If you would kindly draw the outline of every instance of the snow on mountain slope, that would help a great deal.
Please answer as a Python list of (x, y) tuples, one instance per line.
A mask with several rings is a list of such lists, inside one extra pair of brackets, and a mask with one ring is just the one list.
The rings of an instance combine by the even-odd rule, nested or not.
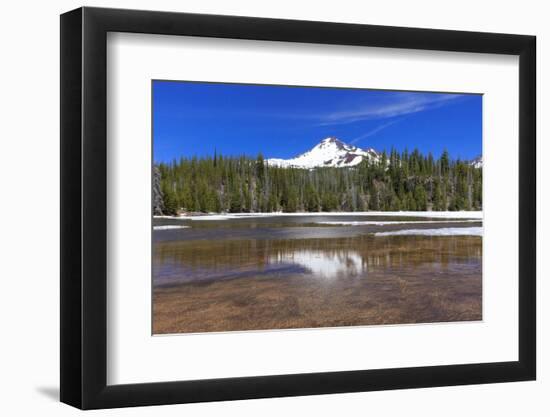
[(482, 156), (478, 156), (478, 157), (471, 161), (470, 160), (470, 165), (474, 167), (475, 168), (482, 168), (483, 164)]
[(274, 166), (285, 167), (291, 167), (309, 169), (320, 167), (351, 167), (357, 165), (365, 159), (372, 161), (378, 161), (380, 156), (374, 149), (370, 148), (365, 150), (345, 143), (333, 137), (329, 137), (324, 139), (318, 144), (310, 150), (294, 158), (288, 159), (271, 158), (267, 159), (267, 163)]

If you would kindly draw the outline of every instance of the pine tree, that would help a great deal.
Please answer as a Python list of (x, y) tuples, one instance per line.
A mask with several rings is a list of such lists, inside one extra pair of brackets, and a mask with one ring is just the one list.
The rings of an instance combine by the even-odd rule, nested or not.
[(180, 209), (187, 211), (217, 212), (224, 211), (236, 212), (281, 211), (293, 212), (302, 210), (314, 212), (320, 211), (409, 210), (478, 210), (482, 208), (482, 169), (473, 167), (462, 161), (451, 159), (446, 151), (436, 161), (431, 154), (426, 157), (416, 149), (410, 154), (406, 150), (400, 154), (393, 148), (389, 155), (382, 154), (383, 163), (370, 163), (366, 160), (352, 168), (320, 168), (312, 170), (276, 167), (266, 164), (261, 154), (254, 158), (243, 157), (225, 157), (216, 152), (212, 158), (182, 158), (178, 161), (158, 164), (155, 170), (158, 174), (153, 179), (153, 197), (163, 205), (162, 213), (175, 213)]
[(415, 202), (416, 210), (422, 211), (426, 211), (427, 209), (427, 197), (425, 189), (423, 185), (421, 184), (420, 184), (415, 187), (414, 192), (414, 198)]
[(175, 194), (170, 187), (165, 184), (162, 189), (163, 201), (164, 209), (162, 214), (171, 215), (178, 215), (178, 204), (177, 199)]

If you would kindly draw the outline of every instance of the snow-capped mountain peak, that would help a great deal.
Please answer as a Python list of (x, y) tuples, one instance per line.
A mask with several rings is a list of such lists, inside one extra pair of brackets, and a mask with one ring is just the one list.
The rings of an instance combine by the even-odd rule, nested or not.
[(471, 161), (470, 160), (470, 165), (474, 167), (475, 168), (482, 168), (483, 164), (483, 160), (481, 155), (479, 156)]
[(318, 144), (314, 148), (332, 147), (331, 146), (335, 147), (339, 149), (343, 148), (347, 146), (346, 144), (335, 137), (328, 137), (324, 139)]
[(309, 169), (320, 167), (351, 167), (359, 164), (365, 159), (372, 161), (379, 161), (379, 155), (374, 149), (370, 148), (365, 150), (345, 143), (334, 137), (327, 137), (310, 150), (296, 157), (289, 159), (272, 158), (267, 160), (268, 164), (281, 167), (291, 167)]

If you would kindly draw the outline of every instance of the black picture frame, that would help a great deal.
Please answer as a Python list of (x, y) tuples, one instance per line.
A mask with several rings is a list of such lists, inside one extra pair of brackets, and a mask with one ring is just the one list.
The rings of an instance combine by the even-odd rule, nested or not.
[[(536, 222), (536, 38), (531, 36), (334, 23), (162, 12), (93, 8), (84, 7), (61, 15), (61, 182), (61, 401), (82, 409), (89, 409), (321, 394), (534, 380), (536, 376)], [(328, 44), (517, 55), (519, 59), (519, 296), (519, 361), (437, 366), (265, 376), (107, 386), (107, 287), (106, 283), (107, 207), (107, 180), (106, 42), (108, 32), (120, 32)]]

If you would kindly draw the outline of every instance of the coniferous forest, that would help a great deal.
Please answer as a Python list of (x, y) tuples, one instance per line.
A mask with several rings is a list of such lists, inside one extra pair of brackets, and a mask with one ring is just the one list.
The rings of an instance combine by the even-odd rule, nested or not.
[(313, 169), (285, 168), (269, 166), (260, 154), (255, 158), (245, 156), (229, 157), (219, 155), (203, 158), (185, 158), (169, 163), (161, 163), (154, 166), (153, 193), (154, 214), (174, 215), (180, 212), (227, 212), (236, 213), (259, 212), (278, 212), (383, 211), (435, 211), (482, 210), (482, 168), (476, 168), (467, 161), (451, 159), (446, 151), (436, 160), (431, 154), (423, 155), (418, 150), (399, 152), (392, 150), (388, 155), (385, 151), (376, 162), (363, 161), (354, 167), (346, 168), (336, 168), (326, 167)]

